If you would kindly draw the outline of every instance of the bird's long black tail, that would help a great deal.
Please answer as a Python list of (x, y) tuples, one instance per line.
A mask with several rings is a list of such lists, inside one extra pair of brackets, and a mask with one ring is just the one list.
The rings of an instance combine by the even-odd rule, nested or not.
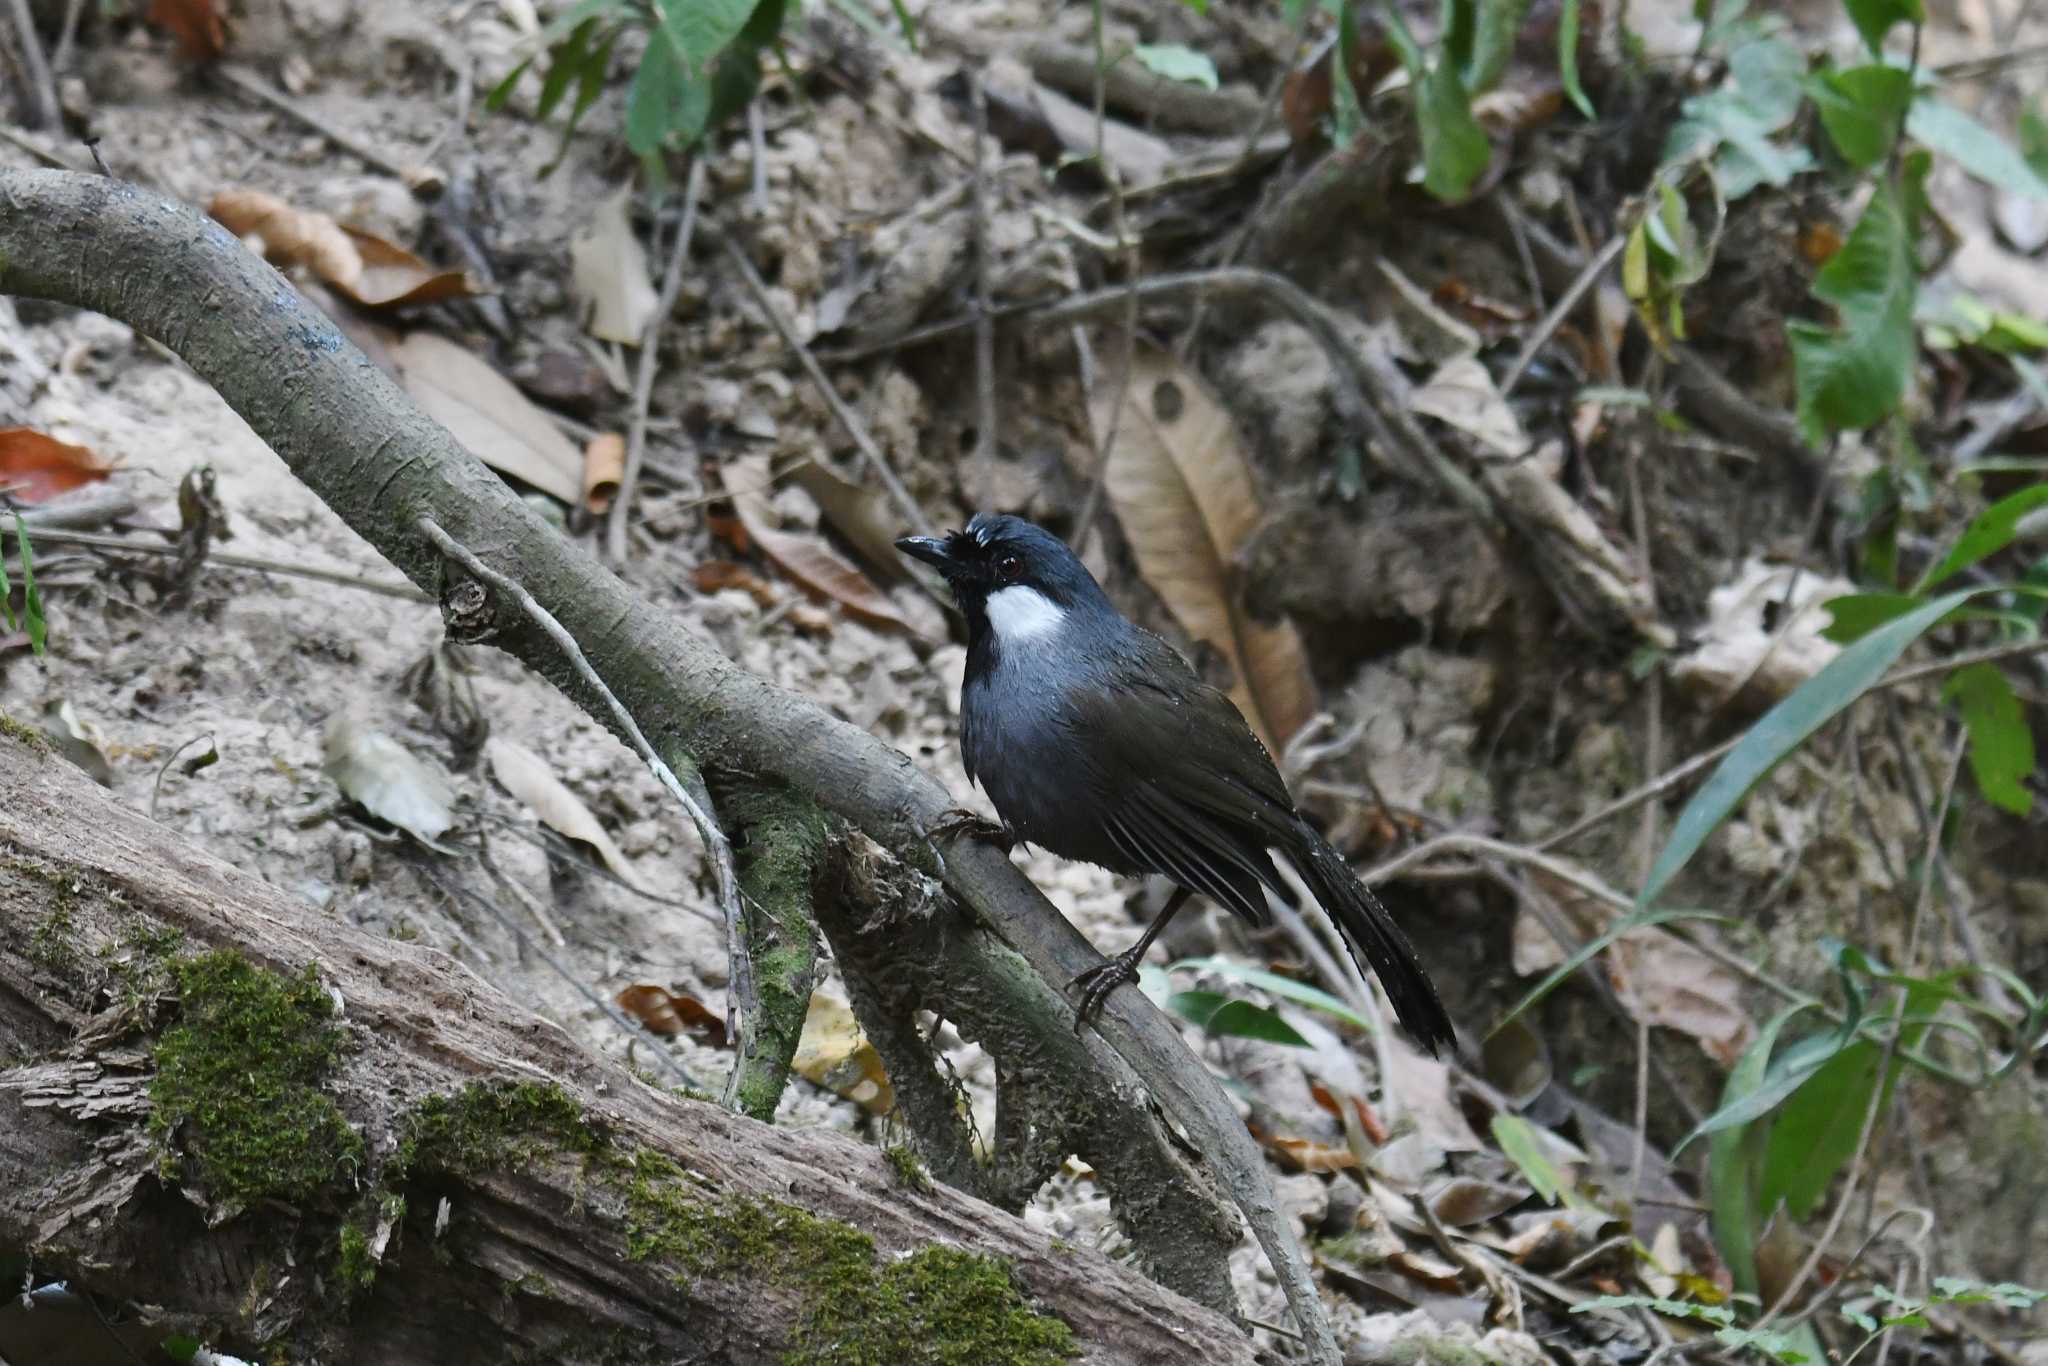
[(1452, 1021), (1409, 942), (1378, 898), (1354, 876), (1341, 854), (1304, 822), (1299, 827), (1304, 848), (1294, 862), (1319, 903), (1337, 924), (1359, 968), (1376, 974), (1392, 1003), (1401, 1024), (1434, 1056), (1441, 1045), (1456, 1045)]

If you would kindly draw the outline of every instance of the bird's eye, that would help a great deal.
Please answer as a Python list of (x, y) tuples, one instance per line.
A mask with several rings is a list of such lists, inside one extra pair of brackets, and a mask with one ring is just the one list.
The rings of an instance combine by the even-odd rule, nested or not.
[(1006, 583), (1016, 580), (1022, 572), (1021, 559), (1015, 555), (1004, 555), (996, 563), (996, 574), (998, 579)]

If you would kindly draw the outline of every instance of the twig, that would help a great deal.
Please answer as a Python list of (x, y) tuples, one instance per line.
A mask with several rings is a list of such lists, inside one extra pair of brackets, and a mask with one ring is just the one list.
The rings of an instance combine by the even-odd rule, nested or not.
[(51, 56), (51, 66), (53, 74), (60, 74), (68, 69), (80, 20), (87, 0), (68, 0), (57, 44)]
[(446, 896), (480, 907), (494, 919), (526, 949), (532, 952), (585, 999), (631, 1037), (645, 1039), (662, 1063), (684, 1086), (701, 1091), (702, 1087), (680, 1063), (662, 1040), (630, 1019), (611, 1002), (606, 1000), (538, 943), (534, 942), (521, 927), (489, 898), (461, 885), (444, 882), (430, 865), (422, 862), (415, 865), (423, 878)]
[[(1109, 64), (1104, 29), (1104, 0), (1092, 0), (1095, 70), (1094, 93), (1094, 159), (1110, 190), (1114, 235), (1126, 254), (1125, 310), (1123, 321), (1123, 355), (1106, 420), (1095, 440), (1096, 465), (1075, 521), (1069, 544), (1078, 552), (1084, 549), (1105, 492), (1107, 464), (1112, 455), (1129, 393), (1136, 356), (1141, 263), (1138, 247), (1130, 236), (1121, 173), (1105, 154), (1106, 83)], [(1092, 411), (1088, 414), (1091, 434), (1095, 426)]]
[(753, 211), (764, 218), (768, 212), (765, 131), (762, 119), (760, 102), (758, 98), (747, 103), (747, 123), (750, 151), (750, 185)]
[(29, 126), (39, 128), (58, 128), (61, 123), (61, 111), (50, 66), (43, 51), (28, 0), (11, 0), (14, 24), (22, 51), (30, 97)]
[(692, 157), (692, 162), (684, 194), (682, 215), (667, 263), (656, 309), (645, 326), (640, 340), (626, 450), (619, 486), (607, 516), (605, 554), (616, 565), (624, 562), (627, 552), (627, 525), (644, 461), (652, 385), (658, 365), (659, 339), (679, 296), (705, 178), (703, 157)]
[(0, 141), (5, 141), (52, 168), (77, 171), (82, 169), (56, 153), (37, 144), (22, 132), (15, 129), (4, 122), (0, 122)]
[(495, 860), (490, 858), (487, 843), (480, 838), (478, 862), (501, 887), (525, 908), (558, 948), (567, 948), (567, 941), (539, 899), (496, 864)]
[(994, 321), (991, 311), (991, 273), (987, 160), (988, 140), (986, 92), (977, 72), (968, 71), (966, 79), (974, 127), (974, 165), (972, 175), (972, 246), (974, 262), (974, 330), (977, 408), (977, 436), (975, 459), (985, 479), (997, 449), (996, 429), (997, 415), (994, 364)]
[(753, 263), (729, 234), (715, 230), (717, 238), (738, 271), (746, 287), (785, 344), (792, 351), (833, 414), (885, 488), (907, 524), (921, 535), (933, 535), (932, 524), (891, 468), (859, 418), (839, 394), (808, 347), (795, 334), (794, 327), (775, 304)]
[(252, 73), (231, 64), (214, 67), (214, 72), (235, 90), (286, 115), (357, 159), (410, 185), (420, 169), (419, 165), (406, 166), (352, 134), (333, 125), (302, 107), (288, 96), (276, 90)]
[[(215, 551), (208, 553), (204, 566), (241, 569), (330, 583), (406, 600), (429, 602), (433, 599), (408, 582), (367, 578), (347, 571), (326, 570), (255, 557)], [(63, 544), (106, 551), (173, 557), (181, 553), (179, 546), (106, 534), (66, 530), (29, 523), (33, 543)], [(0, 539), (14, 535), (12, 524), (0, 525)]]
[[(742, 910), (732, 853), (729, 844), (705, 802), (692, 795), (650, 745), (637, 722), (592, 667), (572, 635), (517, 582), (495, 570), (451, 537), (433, 518), (420, 517), (413, 526), (447, 556), (517, 605), (523, 614), (549, 636), (576, 675), (604, 704), (655, 777), (683, 808), (697, 830), (713, 870), (716, 895), (727, 926), (729, 946), (738, 942)], [(757, 1006), (750, 992), (752, 978), (743, 952), (733, 961), (729, 1007), (752, 1012)]]
[[(1902, 995), (1894, 1025), (1884, 1043), (1871, 1094), (1841, 1192), (1824, 1231), (1770, 1308), (1753, 1327), (1761, 1331), (1781, 1316), (1803, 1288), (1827, 1252), (1844, 1219), (1860, 1176), (1882, 1101), (1889, 1088), (1885, 1084), (1905, 1026), (1906, 1007)], [(1927, 907), (1932, 895), (1933, 874), (1941, 839), (1967, 748), (1967, 733), (1959, 733), (1954, 742), (1948, 771), (1922, 863), (1920, 887), (1910, 920), (1907, 943), (1899, 968), (1905, 974), (1916, 973), (1919, 946)]]
[(1626, 234), (1618, 234), (1587, 263), (1573, 282), (1539, 322), (1499, 384), (1498, 389), (1503, 398), (1509, 396), (1541, 350), (1610, 265), (1619, 257), (1626, 243)]
[[(149, 813), (151, 819), (156, 820), (163, 779), (168, 770), (186, 750), (203, 741), (212, 746), (215, 742), (215, 736), (210, 732), (204, 735), (196, 736), (183, 743), (171, 753), (157, 771), (153, 785)], [(212, 758), (217, 759), (217, 751)]]

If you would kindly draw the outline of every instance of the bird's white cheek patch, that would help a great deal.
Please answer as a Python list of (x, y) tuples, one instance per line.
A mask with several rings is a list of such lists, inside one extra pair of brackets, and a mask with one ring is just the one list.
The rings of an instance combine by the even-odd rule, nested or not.
[(990, 594), (986, 601), (986, 610), (990, 624), (1000, 643), (1013, 644), (1044, 639), (1059, 629), (1064, 620), (1065, 611), (1034, 588), (1015, 584)]

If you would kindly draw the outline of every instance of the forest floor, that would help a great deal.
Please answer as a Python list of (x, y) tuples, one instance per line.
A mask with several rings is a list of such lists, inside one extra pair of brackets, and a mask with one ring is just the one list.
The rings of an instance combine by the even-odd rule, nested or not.
[[(1845, 440), (1824, 468), (1725, 431), (1571, 401), (1572, 382), (1654, 389), (1671, 377), (1629, 332), (1627, 298), (1606, 281), (1529, 369), (1513, 408), (1545, 473), (1618, 553), (1623, 590), (1576, 601), (1521, 543), (1390, 464), (1347, 420), (1342, 378), (1306, 328), (1239, 299), (1179, 300), (1129, 348), (1121, 300), (1068, 327), (1000, 329), (984, 371), (970, 329), (905, 342), (911, 326), (968, 317), (977, 287), (1002, 305), (1116, 285), (1120, 219), (1143, 241), (1145, 275), (1248, 259), (1291, 276), (1340, 315), (1354, 343), (1417, 379), (1463, 348), (1512, 357), (1551, 303), (1511, 217), (1587, 253), (1615, 231), (1670, 118), (1678, 77), (1614, 96), (1602, 122), (1525, 114), (1492, 190), (1515, 214), (1431, 205), (1393, 169), (1381, 206), (1352, 224), (1276, 229), (1272, 196), (1309, 152), (1222, 120), (1259, 109), (1292, 48), (1278, 8), (1110, 3), (1109, 41), (1188, 44), (1213, 58), (1223, 82), (1200, 127), (1171, 102), (1110, 112), (1121, 196), (1039, 154), (1015, 113), (1036, 108), (1076, 158), (1089, 148), (1090, 9), (1035, 0), (921, 6), (918, 54), (819, 5), (792, 26), (788, 68), (771, 70), (752, 119), (709, 140), (691, 207), (760, 269), (755, 292), (706, 227), (683, 266), (648, 403), (647, 452), (616, 570), (744, 666), (875, 732), (984, 811), (956, 746), (963, 651), (942, 611), (886, 555), (903, 521), (769, 317), (781, 313), (926, 518), (945, 528), (986, 507), (1072, 533), (1119, 605), (1184, 646), (1205, 601), (1235, 622), (1235, 651), (1194, 652), (1215, 678), (1244, 684), (1304, 803), (1363, 870), (1439, 840), (1382, 885), (1473, 1047), (1446, 1065), (1216, 969), (1156, 974), (1156, 993), (1203, 987), (1268, 1002), (1301, 1044), (1183, 1031), (1240, 1096), (1359, 1359), (1425, 1324), (1504, 1360), (1632, 1361), (1685, 1325), (1571, 1315), (1575, 1298), (1727, 1282), (1702, 1206), (1703, 1143), (1672, 1156), (1788, 988), (1823, 992), (1835, 978), (1824, 937), (1897, 953), (1952, 743), (1934, 683), (1896, 690), (1777, 772), (1715, 836), (1666, 900), (1727, 919), (1635, 934), (1501, 1033), (1487, 1032), (1542, 975), (1626, 908), (1691, 785), (1576, 827), (1671, 767), (1733, 737), (1828, 658), (1818, 603), (1853, 588), (1855, 510), (1877, 446)], [(633, 755), (506, 655), (444, 646), (440, 614), (322, 505), (212, 392), (158, 346), (99, 316), (0, 298), (0, 420), (90, 448), (133, 504), (110, 529), (177, 531), (181, 482), (206, 466), (230, 536), (213, 549), (282, 566), (276, 573), (212, 562), (177, 580), (169, 560), (37, 540), (51, 651), (0, 653), (0, 709), (66, 734), (121, 799), (336, 918), (435, 946), (600, 1052), (718, 1089), (727, 962), (694, 835)], [(114, 173), (192, 203), (252, 188), (459, 266), (462, 241), (479, 247), (497, 293), (406, 315), (487, 361), (546, 411), (553, 442), (496, 413), (529, 460), (629, 429), (638, 349), (592, 335), (613, 307), (644, 318), (686, 193), (647, 194), (618, 138), (625, 82), (615, 80), (569, 140), (535, 117), (533, 79), (496, 113), (483, 100), (534, 35), (528, 4), (257, 0), (237, 17), (227, 62), (281, 95), (289, 113), (193, 67), (159, 31), (90, 13), (58, 79)], [(1882, 1241), (1872, 1266), (2043, 1284), (2048, 1092), (2027, 1068), (1962, 1104), (1918, 1076), (1899, 1088), (1832, 1269), (1893, 1208), (1927, 1209), (1932, 1233)], [(1718, 268), (1692, 302), (1693, 346), (1764, 411), (1792, 400), (1780, 321), (1806, 299), (1802, 230), (1854, 216), (1816, 190), (1763, 193), (1731, 206)], [(1936, 961), (1989, 961), (2038, 981), (2048, 960), (2048, 857), (2040, 819), (1957, 797)], [(1942, 284), (2016, 316), (2048, 320), (2047, 209), (1943, 168), (1930, 193), (1957, 237)], [(828, 980), (780, 1120), (899, 1141), (874, 1064)], [(2036, 455), (2048, 418), (2020, 387), (1947, 368), (1927, 385), (1923, 439)], [(438, 853), (351, 806), (331, 776), (337, 748), (390, 786), (378, 735), (448, 775), (455, 822)], [(1133, 942), (1161, 890), (1022, 850), (1032, 880), (1106, 953)], [(1159, 963), (1212, 957), (1315, 978), (1316, 954), (1284, 930), (1256, 936), (1215, 910), (1184, 916)], [(1109, 1204), (1075, 1164), (1027, 1212), (1063, 1238), (1117, 1247)], [(1929, 69), (1987, 55), (1996, 15), (1967, 3), (1935, 9), (1919, 57)], [(1690, 4), (1637, 2), (1628, 11), (1653, 71), (1674, 72), (1698, 40)], [(1926, 1338), (1919, 1360), (2048, 1360), (2022, 1323)], [(1839, 48), (1855, 34), (1833, 4), (1783, 7), (1802, 48)], [(1285, 1306), (1249, 1239), (1234, 1264), (1248, 1314), (1280, 1323)], [(2021, 67), (1975, 87), (1980, 118), (2007, 123), (2040, 78)], [(964, 68), (987, 81), (992, 151), (979, 177), (972, 113), (946, 86)], [(0, 166), (86, 162), (74, 143), (11, 131)], [(990, 1132), (993, 1066), (964, 1042), (949, 1055)], [(614, 844), (610, 871), (548, 831), (594, 825)], [(620, 996), (659, 1029), (666, 993), (689, 1026), (660, 1038), (618, 1022)], [(571, 533), (604, 545), (604, 518), (536, 492)], [(1131, 522), (1172, 485), (1188, 511), (1178, 530)], [(1104, 429), (1134, 448), (1095, 506)], [(448, 188), (430, 203), (391, 170), (430, 164)], [(490, 413), (498, 391), (443, 375), (458, 405)], [(1582, 1192), (1562, 1206), (1533, 1193), (1547, 1166)], [(1800, 1258), (1820, 1219), (1779, 1230), (1780, 1257)], [(1929, 504), (1960, 527), (1970, 498), (1938, 488)], [(1994, 34), (2010, 50), (2048, 36), (2032, 19)], [(1487, 404), (1432, 385), (1417, 411)], [(384, 153), (389, 168), (342, 150), (320, 125)], [(1209, 569), (1162, 569), (1178, 537)], [(1245, 613), (1286, 615), (1288, 644)]]

